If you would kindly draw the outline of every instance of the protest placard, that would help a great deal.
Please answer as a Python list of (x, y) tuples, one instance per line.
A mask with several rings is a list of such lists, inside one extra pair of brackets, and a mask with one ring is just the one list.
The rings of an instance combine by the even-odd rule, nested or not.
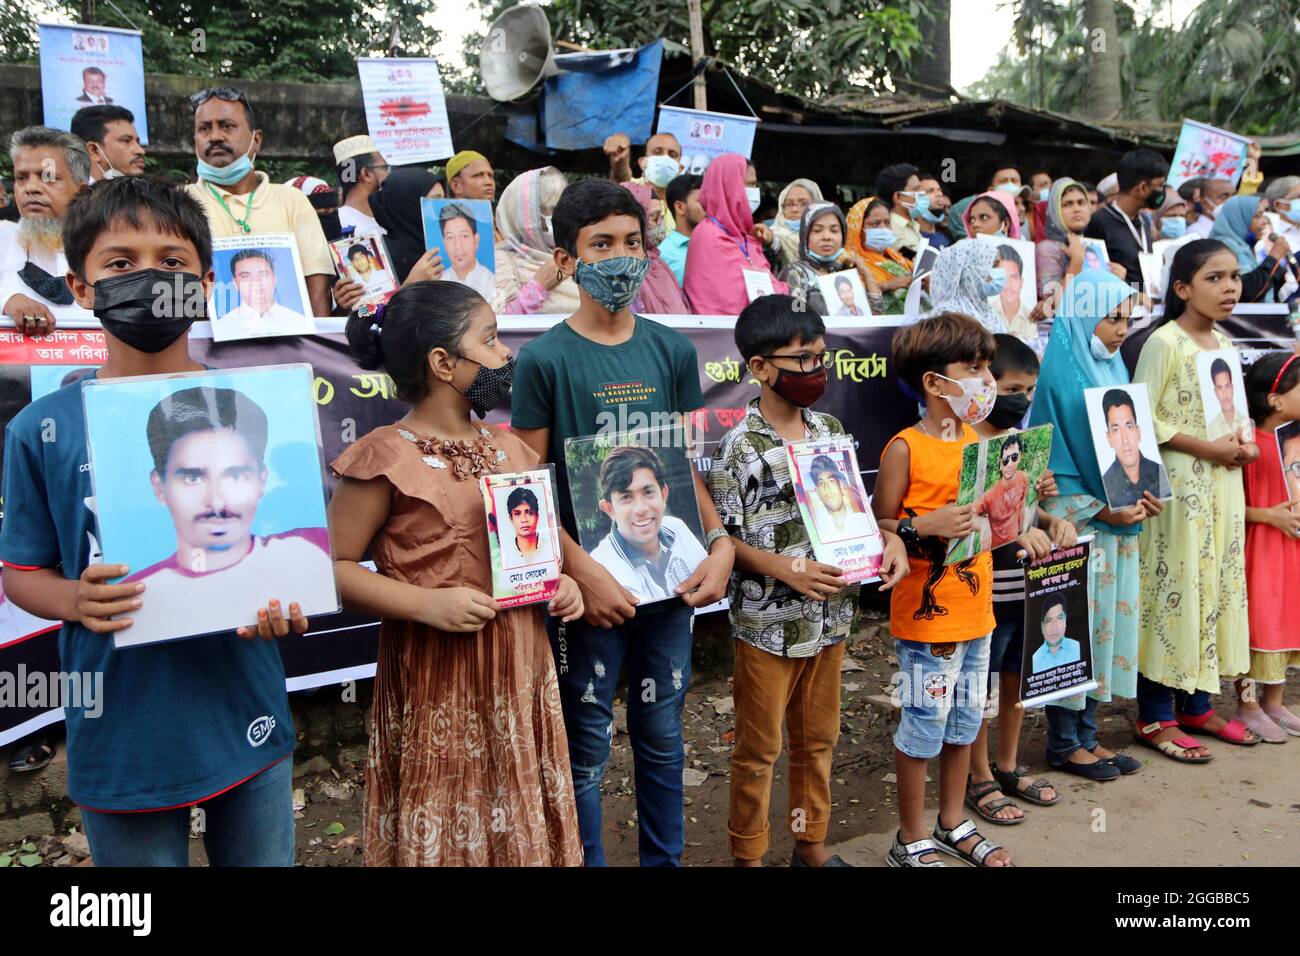
[(501, 607), (514, 607), (550, 600), (556, 594), (561, 567), (561, 556), (559, 526), (554, 499), (554, 480), (553, 465), (527, 472), (486, 475), (480, 479), (487, 521), (493, 580), (493, 596)]
[(436, 61), (431, 58), (358, 58), (357, 63), (368, 132), (387, 162), (394, 166), (425, 162), (447, 158), (454, 154), (443, 88)]
[(1085, 536), (1074, 547), (1053, 551), (1050, 556), (1027, 566), (1025, 574), (1025, 620), (1020, 695), (1022, 706), (1029, 707), (1096, 689), (1093, 673), (1091, 639), (1090, 569), (1092, 536)]

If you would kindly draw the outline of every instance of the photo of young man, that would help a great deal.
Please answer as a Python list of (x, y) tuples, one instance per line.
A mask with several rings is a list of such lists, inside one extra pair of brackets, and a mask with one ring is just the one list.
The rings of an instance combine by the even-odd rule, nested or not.
[(1080, 644), (1078, 640), (1065, 636), (1067, 628), (1067, 618), (1066, 601), (1064, 597), (1049, 597), (1043, 605), (1040, 620), (1043, 642), (1032, 656), (1032, 672), (1036, 674), (1061, 665), (1077, 662), (1081, 659)]
[(362, 285), (367, 290), (391, 284), (392, 280), (390, 273), (383, 267), (371, 246), (364, 242), (354, 242), (347, 248), (347, 262), (352, 274), (351, 278)]
[[(443, 245), (451, 267), (443, 277), (471, 287), (486, 299), (491, 300), (495, 292), (495, 282), (494, 273), (477, 260), (480, 239), (479, 226), (474, 217), (466, 208), (457, 203), (449, 203), (438, 213)], [(491, 242), (490, 232), (487, 240)]]
[(546, 521), (546, 515), (541, 508), (538, 496), (528, 485), (512, 489), (506, 498), (505, 506), (509, 521), (509, 526), (500, 525), (499, 536), (503, 569), (511, 569), (554, 560), (554, 552), (550, 539), (543, 531)]
[(673, 597), (677, 586), (687, 580), (707, 555), (704, 547), (682, 520), (668, 514), (669, 489), (665, 467), (655, 450), (640, 446), (622, 446), (612, 450), (602, 463), (598, 480), (601, 498), (597, 507), (612, 521), (612, 528), (590, 553), (599, 564), (609, 570), (619, 584), (638, 595), (643, 603)]
[(991, 488), (974, 503), (973, 515), (987, 518), (991, 550), (1011, 542), (1021, 535), (1026, 526), (1026, 501), (1029, 485), (1027, 474), (1022, 469), (1024, 453), (1022, 439), (1013, 433), (1002, 444), (998, 457), (999, 478)]
[(230, 607), (239, 606), (240, 596), (263, 595), (267, 582), (283, 579), (287, 568), (303, 586), (298, 592), (316, 594), (322, 585), (332, 590), (333, 568), (326, 527), (289, 529), (259, 538), (251, 529), (269, 480), (265, 458), (269, 425), (264, 409), (235, 389), (197, 386), (175, 392), (159, 401), (148, 414), (146, 433), (154, 467), (148, 476), (156, 499), (169, 512), (175, 536), (175, 550), (167, 558), (130, 576), (124, 583), (145, 582), (148, 600), (132, 614), (133, 626), (120, 637), (135, 643), (177, 636), (179, 624), (225, 621)]
[(1168, 498), (1170, 493), (1168, 479), (1161, 463), (1145, 457), (1141, 452), (1142, 431), (1137, 419), (1136, 405), (1129, 392), (1120, 388), (1110, 388), (1102, 397), (1102, 413), (1104, 417), (1106, 442), (1115, 454), (1114, 462), (1103, 472), (1103, 483), (1110, 509), (1131, 507), (1139, 501), (1147, 490), (1160, 499)]
[(1252, 441), (1254, 436), (1253, 424), (1244, 408), (1238, 404), (1236, 393), (1238, 376), (1231, 365), (1223, 356), (1215, 356), (1209, 364), (1208, 375), (1212, 390), (1213, 402), (1206, 401), (1209, 397), (1203, 387), (1203, 399), (1207, 421), (1207, 438), (1211, 441), (1233, 435), (1244, 441)]
[(812, 458), (805, 475), (804, 484), (809, 491), (809, 505), (818, 538), (823, 544), (866, 537), (875, 533), (873, 522), (863, 511), (855, 508), (850, 482), (840, 467), (829, 455), (817, 455)]
[(245, 249), (235, 252), (230, 261), (230, 273), (240, 304), (219, 318), (219, 322), (234, 324), (248, 334), (266, 334), (299, 328), (306, 317), (303, 313), (277, 301), (277, 277), (273, 251), (261, 249)]

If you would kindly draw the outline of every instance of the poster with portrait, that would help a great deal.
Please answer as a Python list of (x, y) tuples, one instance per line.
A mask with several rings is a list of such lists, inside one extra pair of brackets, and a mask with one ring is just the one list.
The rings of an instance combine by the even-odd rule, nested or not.
[(737, 153), (748, 159), (751, 155), (755, 133), (758, 121), (757, 117), (718, 113), (665, 105), (660, 106), (656, 134), (674, 134), (682, 148), (681, 164), (684, 172), (702, 175), (714, 158), (727, 153)]
[(485, 200), (421, 198), (421, 206), (426, 250), (438, 250), (444, 269), (442, 281), (455, 281), (473, 288), (486, 300), (491, 301), (495, 292), (495, 277), (493, 217), (491, 203)]
[(378, 233), (363, 233), (329, 243), (337, 274), (340, 278), (359, 283), (364, 291), (357, 305), (372, 305), (386, 302), (397, 289), (398, 285), (383, 238)]
[(945, 563), (950, 565), (1012, 543), (1034, 524), (1040, 496), (1036, 484), (1048, 467), (1054, 426), (1049, 424), (969, 444), (964, 447), (957, 505), (973, 505), (973, 529), (968, 535), (950, 540)]
[(564, 451), (572, 508), (582, 548), (645, 604), (672, 598), (706, 557), (703, 529), (696, 499), (688, 432), (680, 424), (627, 432), (566, 439)]
[(1275, 428), (1275, 436), (1287, 494), (1287, 500), (1295, 501), (1300, 499), (1300, 421), (1292, 421)]
[(833, 317), (868, 317), (872, 315), (860, 274), (855, 268), (839, 272), (818, 276), (817, 283), (826, 307), (826, 315)]
[(507, 608), (548, 601), (556, 594), (561, 568), (561, 540), (555, 503), (553, 465), (527, 472), (485, 475), (480, 480), (487, 522), (493, 581), (493, 596), (500, 607)]
[(1000, 264), (1006, 275), (1006, 284), (1000, 294), (989, 298), (988, 302), (1009, 325), (1016, 320), (1025, 321), (1037, 304), (1037, 290), (1035, 244), (1031, 241), (999, 236), (979, 235), (978, 239), (997, 246)]
[(765, 271), (752, 269), (742, 269), (742, 275), (748, 299), (751, 302), (762, 296), (775, 294), (771, 273)]
[(1199, 177), (1229, 180), (1235, 192), (1244, 170), (1249, 142), (1247, 138), (1189, 119), (1184, 119), (1167, 180), (1169, 186), (1176, 189), (1188, 180)]
[(1041, 706), (1051, 701), (1097, 689), (1092, 665), (1090, 579), (1092, 561), (1104, 559), (1104, 552), (1092, 553), (1093, 535), (1080, 538), (1074, 547), (1055, 550), (1046, 558), (1028, 565), (1025, 571), (1025, 617), (1020, 696), (1023, 707)]
[(1081, 238), (1081, 242), (1084, 248), (1084, 270), (1094, 269), (1107, 271), (1110, 260), (1109, 254), (1104, 240), (1092, 238)]
[(1085, 389), (1084, 397), (1095, 453), (1109, 507), (1113, 510), (1133, 507), (1148, 492), (1162, 501), (1173, 497), (1168, 476), (1159, 451), (1146, 384), (1138, 383)]
[(1208, 440), (1213, 441), (1233, 434), (1242, 442), (1252, 442), (1254, 438), (1254, 422), (1249, 416), (1240, 357), (1235, 347), (1213, 351), (1201, 351), (1196, 358), (1198, 379)]
[(444, 92), (437, 62), (432, 58), (358, 58), (357, 66), (368, 133), (388, 163), (395, 166), (432, 161), (451, 157), (454, 153)]
[(129, 613), (133, 625), (115, 634), (115, 646), (122, 648), (222, 632), (257, 623), (257, 610), (278, 599), (287, 616), (289, 603), (297, 602), (307, 617), (339, 610), (327, 523), (323, 457), (311, 365), (297, 364), (115, 379), (85, 378), (82, 389), (98, 536), (105, 562), (129, 567), (123, 583), (145, 583), (141, 608)]
[(856, 464), (855, 439), (846, 435), (827, 439), (785, 444), (797, 503), (817, 561), (840, 568), (846, 582), (852, 583), (875, 579), (882, 561), (884, 545)]
[(314, 334), (316, 328), (295, 238), (290, 233), (213, 238), (213, 268), (215, 279), (209, 310), (214, 341), (221, 342), (263, 337)]
[(137, 31), (77, 24), (40, 23), (38, 27), (41, 86), (44, 125), (66, 131), (70, 129), (72, 118), (79, 109), (92, 105), (111, 104), (126, 108), (133, 114), (135, 127), (141, 143), (148, 146), (149, 138), (146, 109), (141, 33)]
[(926, 277), (932, 272), (940, 250), (930, 244), (928, 239), (922, 238), (921, 242), (917, 249), (913, 264), (913, 278), (920, 279)]

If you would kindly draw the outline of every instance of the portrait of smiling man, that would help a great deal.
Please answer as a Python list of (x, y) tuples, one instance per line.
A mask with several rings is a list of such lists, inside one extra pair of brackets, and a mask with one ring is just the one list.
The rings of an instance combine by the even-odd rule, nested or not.
[(708, 554), (684, 521), (668, 514), (669, 487), (664, 463), (653, 449), (639, 446), (622, 446), (611, 451), (602, 464), (598, 481), (601, 495), (598, 509), (612, 520), (612, 528), (591, 552), (591, 556), (611, 573), (619, 584), (636, 594), (642, 602), (662, 600), (675, 596), (677, 587), (687, 580)]
[(134, 625), (125, 634), (134, 644), (177, 635), (177, 622), (191, 622), (201, 634), (206, 623), (222, 620), (243, 594), (262, 594), (268, 581), (283, 579), (286, 568), (303, 583), (332, 582), (333, 567), (326, 528), (300, 528), (260, 537), (252, 533), (253, 524), (267, 489), (269, 474), (264, 460), (268, 438), (268, 419), (261, 406), (236, 389), (199, 386), (177, 391), (158, 402), (149, 413), (146, 429), (154, 467), (149, 477), (155, 499), (169, 512), (175, 536), (175, 550), (169, 557), (127, 578), (126, 583), (145, 582), (148, 599), (133, 614)]

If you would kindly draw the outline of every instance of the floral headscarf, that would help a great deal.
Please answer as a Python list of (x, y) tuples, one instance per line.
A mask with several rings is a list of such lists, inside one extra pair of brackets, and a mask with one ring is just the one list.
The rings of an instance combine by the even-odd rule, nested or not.
[(991, 333), (1003, 333), (1007, 332), (1004, 320), (990, 304), (982, 292), (981, 285), (988, 278), (998, 255), (996, 244), (979, 239), (963, 239), (939, 251), (930, 279), (930, 293), (934, 307), (921, 318), (927, 318), (946, 311), (963, 313), (977, 320)]

